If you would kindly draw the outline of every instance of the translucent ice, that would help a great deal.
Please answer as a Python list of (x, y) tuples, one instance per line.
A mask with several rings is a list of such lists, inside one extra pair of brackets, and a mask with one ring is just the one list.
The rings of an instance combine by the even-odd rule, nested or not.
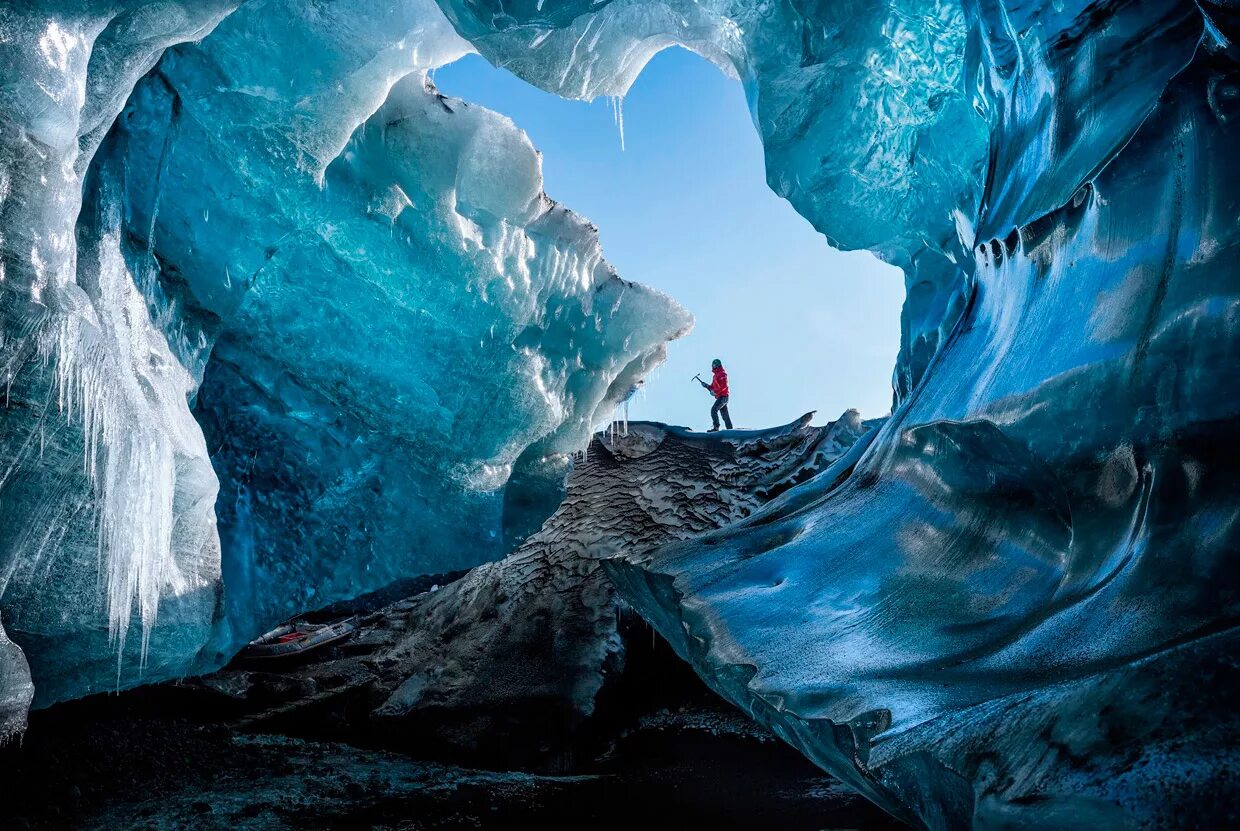
[[(26, 650), (39, 702), (180, 674), (198, 659), (214, 623), (216, 635), (203, 662), (283, 615), (413, 574), (474, 564), (503, 554), (503, 490), (511, 471), (575, 449), (691, 320), (673, 301), (614, 275), (589, 224), (542, 194), (540, 158), (523, 134), (499, 115), (442, 98), (425, 81), (425, 72), (469, 49), (432, 4), (255, 2), (218, 23), (232, 7), (154, 3), (101, 12), (58, 5), (0, 10), (0, 49), (5, 50), (2, 249), (3, 377), (9, 397), (0, 415), (0, 607), (11, 636)], [(5, 681), (26, 671), (5, 657)], [(223, 521), (224, 562), (216, 530), (216, 503)]]
[[(131, 225), (163, 263), (176, 263), (195, 325), (220, 332), (196, 403), (223, 486), (220, 507), (228, 612), (237, 638), (248, 638), (286, 616), (417, 573), (450, 571), (503, 555), (503, 490), (518, 462), (568, 452), (584, 445), (594, 424), (609, 416), (622, 389), (662, 359), (664, 343), (689, 328), (688, 314), (662, 295), (620, 279), (602, 257), (595, 228), (542, 193), (541, 158), (523, 133), (504, 117), (436, 93), (424, 71), (466, 50), (433, 5), (407, 4), (366, 18), (316, 19), (295, 4), (287, 13), (298, 25), (272, 29), (269, 7), (241, 8), (199, 46), (177, 48), (137, 90), (118, 127), (116, 149), (127, 159)], [(339, 76), (386, 96), (376, 111), (337, 89)], [(332, 55), (330, 76), (306, 75), (292, 57), (308, 53)], [(287, 60), (255, 61), (256, 44)], [(403, 48), (392, 49), (392, 32), (407, 30)]]
[[(102, 189), (83, 203), (84, 182), (96, 147), (139, 77), (153, 65), (168, 44), (205, 35), (230, 8), (230, 3), (166, 3), (147, 7), (114, 5), (105, 12), (70, 4), (7, 4), (0, 12), (0, 121), (0, 379), (5, 397), (0, 413), (0, 609), (11, 636), (24, 647), (39, 693), (55, 697), (114, 686), (120, 676), (131, 679), (146, 656), (155, 675), (183, 672), (210, 626), (218, 594), (219, 550), (212, 507), (217, 486), (202, 437), (186, 402), (192, 379), (170, 354), (125, 259), (116, 192)], [(8, 659), (14, 648), (4, 640), (4, 700), (24, 662)], [(142, 627), (140, 642), (125, 650), (132, 619)]]
[(1237, 715), (1217, 702), (1235, 695), (1236, 550), (1240, 550), (1235, 442), (1240, 394), (1228, 376), (1240, 352), (1237, 204), (1237, 31), (1231, 7), (1157, 2), (1027, 2), (775, 4), (738, 2), (580, 2), (540, 11), (534, 3), (444, 0), (456, 25), (489, 57), (547, 88), (575, 95), (621, 94), (649, 55), (671, 42), (685, 43), (742, 77), (767, 149), (768, 177), (817, 227), (842, 246), (869, 248), (905, 268), (909, 289), (894, 415), (873, 442), (740, 524), (615, 570), (622, 590), (714, 687), (862, 792), (911, 823), (931, 827), (1111, 827), (1227, 824), (1235, 803)]
[[(713, 686), (893, 813), (926, 827), (1221, 824), (1235, 770), (1234, 671), (1238, 484), (1234, 449), (1240, 394), (1229, 374), (1240, 356), (1236, 17), (1231, 4), (1001, 0), (777, 3), (742, 0), (441, 0), (448, 21), (428, 3), (257, 1), (219, 22), (229, 5), (124, 4), (106, 15), (71, 2), (0, 8), (0, 380), (0, 612), (46, 701), (115, 683), (116, 647), (133, 621), (144, 628), (154, 678), (185, 669), (219, 616), (223, 645), (286, 613), (408, 573), (486, 560), (528, 532), (557, 491), (555, 474), (689, 321), (676, 305), (609, 272), (589, 224), (542, 196), (538, 154), (508, 121), (435, 93), (424, 73), (472, 47), (545, 88), (576, 97), (620, 96), (655, 51), (680, 42), (741, 79), (766, 148), (768, 181), (838, 246), (868, 249), (904, 268), (908, 287), (892, 420), (831, 467), (734, 527), (615, 571), (623, 589)], [(24, 661), (0, 639), (1, 712), (9, 730), (30, 691)], [(226, 602), (220, 596), (208, 448), (220, 480)], [(133, 681), (139, 652), (129, 636), (121, 681)]]

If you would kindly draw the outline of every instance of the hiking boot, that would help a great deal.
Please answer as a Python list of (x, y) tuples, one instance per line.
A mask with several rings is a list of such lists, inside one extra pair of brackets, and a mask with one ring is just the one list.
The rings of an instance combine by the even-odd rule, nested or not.
[(711, 432), (717, 432), (721, 429), (717, 426), (715, 426), (706, 431), (706, 432), (710, 433)]

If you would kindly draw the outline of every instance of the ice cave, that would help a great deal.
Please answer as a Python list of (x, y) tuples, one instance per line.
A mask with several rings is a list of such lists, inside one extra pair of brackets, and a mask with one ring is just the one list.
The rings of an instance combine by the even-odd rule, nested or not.
[[(1214, 829), (1240, 824), (1240, 734), (1232, 621), (1240, 604), (1240, 389), (1233, 381), (1240, 341), (1240, 4), (1224, 0), (5, 0), (0, 7), (0, 772), (0, 828), (179, 828), (716, 827), (996, 829)], [(546, 95), (610, 106), (621, 131), (625, 97), (658, 54), (689, 50), (742, 92), (769, 199), (785, 200), (825, 248), (879, 261), (904, 285), (881, 378), (890, 413), (841, 409), (719, 429), (626, 415), (629, 402), (708, 314), (608, 259), (607, 233), (544, 182), (544, 155), (518, 120), (437, 87), (436, 72), (470, 55)], [(825, 356), (809, 334), (865, 304), (825, 279), (785, 293), (755, 276), (727, 298), (802, 347), (788, 359), (856, 364), (848, 350)], [(723, 247), (687, 210), (668, 239)]]

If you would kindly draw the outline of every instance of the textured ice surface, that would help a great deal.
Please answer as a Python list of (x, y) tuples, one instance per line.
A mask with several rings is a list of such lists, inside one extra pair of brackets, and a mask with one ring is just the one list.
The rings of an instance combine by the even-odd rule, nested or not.
[[(1237, 28), (1234, 4), (1123, 0), (771, 3), (748, 0), (442, 0), (455, 34), (428, 3), (314, 2), (249, 2), (198, 45), (179, 46), (130, 94), (167, 45), (206, 36), (228, 5), (26, 4), (1, 8), (0, 367), (8, 396), (0, 417), (0, 609), (47, 700), (114, 684), (116, 643), (140, 622), (155, 676), (183, 669), (220, 610), (211, 454), (221, 480), (228, 641), (284, 613), (409, 572), (498, 555), (508, 472), (544, 482), (688, 321), (676, 306), (609, 273), (590, 227), (542, 197), (537, 154), (508, 121), (434, 94), (423, 73), (474, 45), (492, 60), (567, 96), (621, 95), (654, 51), (681, 42), (742, 79), (766, 148), (768, 180), (837, 245), (868, 248), (905, 269), (908, 285), (893, 418), (873, 440), (736, 527), (615, 572), (630, 596), (714, 686), (887, 809), (924, 826), (1210, 825), (1235, 805), (1234, 671), (1237, 527), (1238, 305)], [(0, 641), (4, 707), (18, 711), (30, 687), (21, 657)], [(186, 401), (202, 381), (195, 405), (211, 441), (196, 430)], [(121, 678), (134, 679), (133, 637)]]
[[(170, 264), (211, 325), (221, 328), (196, 406), (224, 486), (219, 503), (229, 617), (245, 639), (286, 616), (417, 573), (451, 571), (503, 556), (502, 489), (523, 454), (531, 463), (583, 446), (594, 424), (612, 412), (617, 393), (662, 359), (664, 342), (688, 329), (689, 316), (665, 297), (618, 278), (602, 257), (594, 227), (542, 194), (541, 159), (524, 134), (504, 117), (438, 94), (425, 80), (425, 70), (461, 55), (466, 48), (432, 4), (384, 4), (318, 13), (293, 2), (277, 14), (298, 24), (272, 28), (273, 4), (243, 7), (199, 45), (175, 49), (138, 89), (117, 130), (128, 166), (133, 228), (154, 228), (152, 251)], [(304, 72), (297, 55), (331, 55), (321, 74)], [(259, 46), (277, 60), (254, 60)]]
[[(24, 646), (35, 678), (46, 672), (50, 696), (106, 688), (134, 674), (143, 651), (156, 674), (183, 672), (212, 619), (218, 593), (219, 553), (213, 506), (217, 485), (199, 429), (185, 401), (193, 380), (173, 356), (147, 313), (146, 303), (126, 258), (115, 191), (103, 189), (83, 204), (84, 182), (94, 150), (136, 81), (172, 42), (204, 36), (229, 8), (229, 3), (165, 3), (144, 7), (116, 3), (104, 11), (87, 4), (6, 4), (0, 11), (0, 381), (5, 397), (0, 413), (0, 612), (11, 635)], [(5, 703), (21, 697), (22, 663), (5, 640), (3, 670)], [(141, 646), (128, 637), (132, 620), (141, 626)]]
[[(901, 354), (904, 401), (872, 444), (738, 525), (615, 570), (622, 589), (711, 684), (859, 790), (914, 824), (936, 827), (1163, 827), (1222, 824), (1235, 812), (1236, 741), (1235, 672), (1237, 489), (1235, 440), (1240, 393), (1229, 378), (1240, 351), (1237, 127), (1238, 78), (1234, 13), (1210, 6), (1139, 1), (1110, 3), (967, 3), (968, 42), (960, 77), (991, 136), (984, 180), (970, 181), (975, 119), (950, 117), (921, 133), (918, 156), (950, 184), (894, 209), (878, 183), (851, 219), (799, 207), (834, 240), (886, 250), (905, 220), (933, 240), (942, 223), (955, 222), (966, 258), (953, 280), (910, 286), (906, 336), (913, 339), (927, 309), (955, 307), (940, 338)], [(532, 5), (467, 4), (455, 13), (491, 57), (552, 88), (586, 89), (645, 57), (661, 25), (677, 40), (694, 12), (667, 16), (668, 5), (616, 2), (553, 21), (539, 19)], [(737, 26), (709, 25), (710, 55), (726, 52), (746, 83), (765, 137), (764, 108), (783, 102), (782, 123), (800, 123), (857, 89), (827, 64), (802, 61), (832, 10), (796, 5), (803, 22), (769, 66), (752, 54), (765, 26), (779, 28), (782, 12), (764, 4), (749, 18), (731, 4), (691, 4), (723, 12)], [(903, 117), (819, 148), (828, 162), (855, 140), (877, 151), (909, 128)], [(781, 100), (787, 73), (815, 72), (841, 79)], [(892, 26), (922, 27), (935, 18), (925, 6), (909, 22), (891, 5), (873, 4)], [(866, 35), (865, 25), (830, 29), (838, 48)], [(853, 98), (881, 124), (891, 102)], [(786, 163), (768, 149), (768, 175), (778, 182)], [(852, 236), (850, 221), (864, 222), (874, 237)], [(978, 189), (953, 202), (954, 187)], [(880, 48), (866, 65), (883, 65)]]
[(1213, 822), (1234, 810), (1236, 720), (1216, 704), (1237, 689), (1228, 660), (1236, 611), (1237, 495), (1234, 438), (1240, 398), (1227, 374), (1237, 358), (1237, 215), (1235, 18), (1230, 8), (1156, 2), (770, 4), (738, 2), (509, 3), (445, 0), (458, 27), (486, 56), (549, 89), (582, 96), (621, 93), (654, 50), (682, 42), (742, 77), (767, 151), (768, 180), (838, 245), (869, 248), (905, 268), (910, 287), (896, 387), (902, 405), (872, 445), (738, 525), (615, 571), (623, 590), (718, 690), (894, 813), (926, 826), (1076, 827)]
[(33, 686), (31, 682), (28, 663), (20, 649), (0, 629), (0, 744), (25, 728), (27, 712), (33, 696)]
[[(0, 418), (0, 607), (11, 636), (25, 648), (40, 702), (184, 672), (214, 630), (218, 636), (205, 659), (288, 614), (413, 574), (471, 565), (503, 554), (503, 488), (514, 466), (537, 472), (584, 443), (593, 425), (691, 323), (687, 313), (661, 295), (620, 279), (602, 258), (594, 228), (541, 193), (541, 160), (525, 136), (505, 118), (435, 94), (424, 73), (468, 50), (433, 4), (254, 2), (223, 20), (234, 4), (30, 5), (0, 11), (4, 71), (0, 370), (8, 397)], [(20, 694), (26, 669), (6, 653), (4, 671)], [(218, 503), (225, 553), (221, 567), (214, 465), (224, 482)]]

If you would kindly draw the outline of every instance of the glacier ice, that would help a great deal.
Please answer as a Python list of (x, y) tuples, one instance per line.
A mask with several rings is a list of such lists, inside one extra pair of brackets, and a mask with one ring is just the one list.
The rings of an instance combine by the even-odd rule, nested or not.
[[(603, 258), (594, 228), (541, 193), (541, 156), (509, 120), (435, 92), (424, 72), (466, 50), (433, 7), (413, 4), (374, 12), (363, 35), (336, 18), (270, 31), (270, 9), (244, 7), (200, 45), (176, 48), (137, 90), (120, 123), (135, 228), (153, 227), (152, 251), (163, 262), (176, 263), (193, 296), (222, 321), (196, 406), (224, 486), (219, 504), (229, 618), (244, 639), (299, 610), (365, 591), (412, 573), (447, 572), (503, 556), (502, 493), (513, 467), (577, 449), (613, 405), (617, 392), (662, 359), (663, 343), (689, 326), (688, 315), (661, 295), (618, 278)], [(256, 63), (251, 52), (258, 41), (278, 55), (361, 53), (321, 79), (305, 77), (293, 59)], [(377, 110), (352, 105), (355, 92), (335, 89), (341, 75), (385, 93)], [(204, 183), (201, 169), (216, 147), (237, 148), (238, 155), (218, 162)], [(406, 48), (387, 55), (393, 32), (407, 29)]]
[[(1232, 720), (1193, 721), (1195, 673), (1229, 682), (1219, 665), (1233, 603), (1235, 490), (1228, 450), (1237, 404), (1218, 373), (1235, 359), (1235, 168), (1227, 152), (1236, 73), (1232, 40), (1189, 4), (965, 4), (958, 18), (922, 3), (908, 18), (897, 7), (874, 3), (845, 28), (832, 23), (851, 8), (617, 2), (545, 18), (529, 4), (453, 4), (452, 18), (486, 55), (540, 84), (570, 94), (620, 93), (647, 57), (669, 41), (687, 43), (744, 78), (768, 152), (768, 175), (821, 230), (843, 245), (868, 247), (904, 266), (910, 285), (897, 390), (904, 404), (871, 448), (742, 524), (616, 572), (624, 590), (714, 686), (893, 812), (924, 825), (1114, 823), (1134, 815), (1159, 824), (1200, 813), (1225, 778), (1200, 762), (1226, 747)], [(946, 22), (939, 44), (961, 59), (933, 118), (891, 117), (900, 95), (934, 103), (935, 87), (892, 69), (918, 34)], [(828, 177), (861, 174), (857, 160), (901, 145), (911, 153), (861, 190), (859, 211), (833, 217), (835, 207), (851, 208), (847, 186), (817, 187)], [(914, 199), (894, 206), (883, 198), (921, 164), (931, 168)], [(864, 69), (881, 71), (896, 90), (886, 98), (839, 78)], [(858, 111), (837, 119), (847, 134), (801, 128), (844, 99)], [(824, 166), (817, 184), (780, 139), (798, 137)], [(1160, 686), (1181, 695), (1180, 708), (1147, 692)], [(904, 242), (910, 231), (931, 242), (920, 252)], [(866, 62), (848, 61), (849, 48), (869, 49)], [(1093, 768), (1070, 760), (1087, 749)], [(868, 117), (883, 128), (853, 129)]]
[[(504, 487), (514, 467), (534, 473), (581, 444), (626, 388), (662, 359), (665, 341), (688, 330), (691, 318), (669, 298), (618, 277), (603, 258), (593, 226), (541, 193), (541, 157), (509, 120), (436, 94), (425, 72), (469, 50), (433, 4), (257, 2), (244, 4), (139, 4), (102, 10), (55, 3), (0, 12), (6, 58), (3, 260), (3, 365), (8, 400), (0, 415), (1, 612), (35, 679), (36, 704), (179, 674), (206, 663), (281, 617), (412, 574), (472, 565), (502, 555)], [(5, 660), (6, 677), (25, 678), (24, 664)]]
[(1, 718), (14, 730), (31, 686), (45, 702), (135, 679), (145, 652), (148, 678), (184, 672), (214, 632), (206, 657), (278, 616), (412, 572), (492, 559), (529, 531), (556, 493), (565, 462), (690, 321), (671, 301), (612, 274), (589, 225), (542, 195), (537, 153), (511, 122), (436, 93), (426, 71), (471, 49), (560, 95), (620, 97), (654, 52), (681, 43), (743, 82), (774, 187), (840, 248), (866, 248), (904, 269), (907, 287), (892, 420), (828, 469), (733, 527), (612, 568), (614, 581), (715, 688), (891, 812), (922, 826), (1174, 824), (1228, 803), (1225, 782), (1235, 771), (1235, 716), (1214, 703), (1233, 694), (1237, 480), (1233, 436), (1240, 404), (1228, 374), (1237, 357), (1237, 25), (1232, 4), (1125, 0), (903, 0), (782, 4), (733, 0), (418, 0), (409, 3), (258, 0), (248, 3), (25, 4), (0, 8), (0, 382), (0, 619), (25, 656), (0, 639)]
[(27, 714), (34, 692), (28, 664), (22, 652), (0, 628), (0, 743), (5, 742), (25, 728)]
[[(1222, 821), (1234, 808), (1236, 717), (1216, 704), (1233, 695), (1237, 503), (1234, 437), (1240, 401), (1226, 375), (1238, 352), (1236, 102), (1240, 100), (1234, 17), (1225, 7), (1160, 2), (915, 4), (579, 3), (544, 14), (533, 3), (447, 2), (455, 24), (488, 57), (541, 85), (569, 94), (621, 93), (651, 53), (681, 41), (742, 77), (767, 149), (768, 179), (841, 246), (864, 246), (903, 267), (909, 283), (894, 416), (871, 444), (740, 524), (612, 568), (619, 587), (717, 690), (894, 814), (926, 827), (1166, 827)], [(883, 174), (849, 190), (877, 158)]]
[[(120, 251), (121, 235), (114, 203), (82, 199), (90, 158), (136, 82), (170, 43), (205, 35), (231, 7), (228, 3), (166, 3), (150, 7), (116, 5), (104, 12), (85, 4), (9, 4), (0, 10), (0, 70), (5, 75), (0, 98), (0, 379), (5, 395), (0, 424), (0, 612), (10, 635), (23, 646), (33, 674), (53, 673), (77, 693), (106, 687), (120, 673), (135, 670), (144, 652), (153, 672), (175, 674), (189, 666), (185, 637), (202, 639), (212, 620), (219, 553), (212, 505), (217, 487), (202, 437), (184, 398), (190, 381), (150, 320), (143, 297)], [(5, 705), (23, 690), (25, 670), (5, 638)], [(125, 667), (117, 665), (132, 619), (140, 621), (142, 648), (125, 651)]]

